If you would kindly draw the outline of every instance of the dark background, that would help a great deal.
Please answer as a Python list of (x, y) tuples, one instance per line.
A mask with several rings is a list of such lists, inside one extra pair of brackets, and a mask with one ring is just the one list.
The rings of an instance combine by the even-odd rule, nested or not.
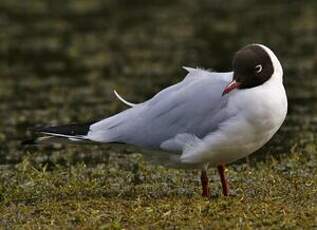
[(211, 68), (216, 71), (230, 71), (233, 53), (248, 43), (263, 43), (272, 49), (280, 60), (284, 69), (284, 80), (289, 100), (289, 114), (282, 128), (267, 147), (261, 152), (270, 155), (287, 153), (293, 145), (301, 146), (307, 143), (315, 143), (317, 120), (316, 85), (317, 59), (316, 46), (317, 24), (317, 1), (265, 1), (239, 0), (231, 2), (202, 0), (198, 1), (179, 0), (175, 1), (156, 0), (152, 1), (103, 1), (99, 0), (91, 1), (0, 1), (0, 165), (10, 165), (20, 162), (26, 154), (31, 154), (31, 158), (40, 163), (52, 162), (66, 164), (78, 161), (106, 162), (108, 146), (97, 148), (91, 153), (91, 147), (75, 147), (74, 152), (57, 155), (50, 148), (43, 151), (29, 150), (20, 147), (20, 141), (34, 136), (27, 128), (47, 124), (52, 125), (100, 119), (125, 109), (123, 105), (115, 99), (112, 90), (117, 89), (119, 93), (133, 102), (139, 102), (149, 98), (163, 88), (180, 80), (187, 74), (180, 66)]

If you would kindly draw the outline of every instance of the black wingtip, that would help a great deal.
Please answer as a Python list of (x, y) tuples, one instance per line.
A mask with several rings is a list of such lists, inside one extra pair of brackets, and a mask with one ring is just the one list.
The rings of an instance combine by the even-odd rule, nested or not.
[(33, 128), (34, 133), (35, 132), (44, 133), (57, 134), (69, 136), (83, 136), (87, 135), (90, 129), (90, 127), (94, 122), (86, 122), (88, 123), (78, 124), (72, 124), (64, 125), (49, 127), (39, 127)]

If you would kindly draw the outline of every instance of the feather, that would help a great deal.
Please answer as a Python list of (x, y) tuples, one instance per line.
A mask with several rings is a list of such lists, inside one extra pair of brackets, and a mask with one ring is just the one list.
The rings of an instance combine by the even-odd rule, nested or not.
[(136, 106), (137, 104), (129, 102), (119, 95), (117, 91), (115, 90), (113, 91), (116, 97), (122, 102), (126, 105), (132, 107)]

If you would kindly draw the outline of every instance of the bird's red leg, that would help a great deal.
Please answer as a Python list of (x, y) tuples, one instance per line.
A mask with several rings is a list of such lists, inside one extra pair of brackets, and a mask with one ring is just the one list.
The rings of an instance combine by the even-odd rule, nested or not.
[(228, 196), (229, 192), (229, 189), (227, 181), (225, 177), (225, 169), (224, 165), (218, 165), (218, 170), (220, 177), (222, 185), (223, 193), (224, 196)]
[(201, 172), (201, 177), (202, 191), (203, 189), (202, 196), (205, 197), (209, 197), (209, 193), (208, 182), (207, 170), (203, 169)]

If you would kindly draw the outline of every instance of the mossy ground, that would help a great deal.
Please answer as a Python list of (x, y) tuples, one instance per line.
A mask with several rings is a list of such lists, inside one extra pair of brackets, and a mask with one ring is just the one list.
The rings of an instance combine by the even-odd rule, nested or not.
[[(89, 1), (80, 0), (63, 2), (39, 1), (34, 0), (23, 3), (13, 0), (5, 0), (0, 2), (0, 81), (0, 226), (5, 229), (18, 228), (35, 229), (39, 228), (126, 229), (148, 228), (213, 229), (256, 228), (281, 229), (317, 229), (317, 143), (316, 138), (317, 124), (316, 35), (316, 1), (294, 2), (273, 1), (257, 2), (249, 0), (236, 1), (230, 5), (219, 1), (103, 1), (99, 0)], [(221, 71), (229, 71), (232, 54), (242, 46), (252, 42), (264, 43), (276, 51), (284, 68), (284, 78), (289, 100), (289, 112), (285, 123), (273, 139), (261, 150), (249, 158), (228, 166), (227, 174), (232, 192), (231, 197), (223, 197), (218, 176), (215, 169), (209, 169), (211, 195), (209, 199), (202, 198), (198, 171), (168, 169), (145, 162), (141, 156), (124, 147), (87, 145), (77, 146), (21, 147), (21, 141), (34, 136), (27, 128), (45, 124), (60, 124), (98, 119), (126, 109), (113, 97), (112, 90), (116, 89), (132, 101), (138, 102), (147, 99), (164, 87), (182, 79), (185, 74), (180, 65), (200, 66)]]
[[(188, 171), (167, 169), (149, 165), (140, 160), (138, 155), (133, 155), (120, 159), (116, 157), (110, 157), (111, 164), (98, 164), (93, 167), (88, 167), (84, 164), (78, 163), (68, 167), (54, 166), (50, 171), (45, 167), (33, 167), (27, 158), (21, 163), (15, 166), (14, 170), (1, 170), (1, 196), (2, 204), (0, 210), (2, 225), (29, 228), (48, 227), (77, 227), (89, 229), (94, 228), (106, 229), (110, 228), (119, 229), (123, 228), (134, 229), (140, 227), (163, 228), (211, 228), (215, 229), (232, 228), (309, 228), (316, 227), (317, 201), (317, 185), (316, 158), (312, 159), (304, 153), (296, 152), (277, 160), (273, 158), (253, 164), (243, 163), (228, 167), (227, 175), (229, 176), (232, 193), (228, 198), (222, 196), (218, 177), (213, 169), (209, 170), (210, 179), (211, 197), (207, 199), (200, 196), (201, 190), (197, 171)], [(123, 160), (125, 167), (119, 165)], [(137, 164), (139, 168), (135, 170)]]

